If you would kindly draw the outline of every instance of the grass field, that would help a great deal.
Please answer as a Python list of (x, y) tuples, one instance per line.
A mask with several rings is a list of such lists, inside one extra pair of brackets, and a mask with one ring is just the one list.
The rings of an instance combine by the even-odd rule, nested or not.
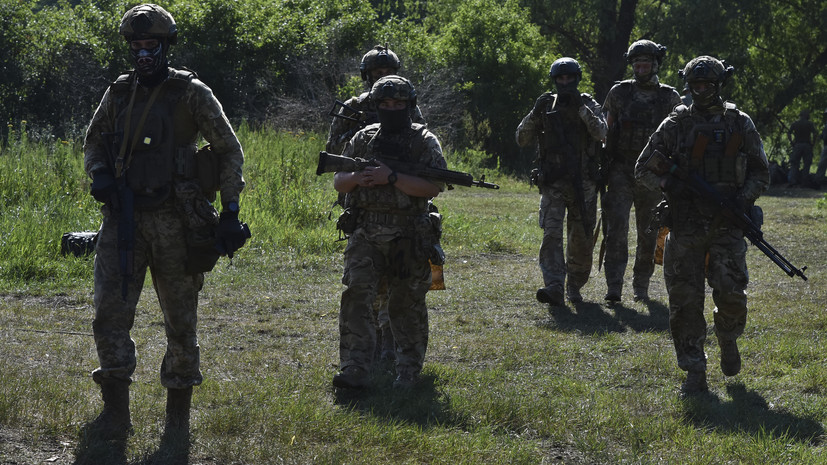
[[(825, 354), (827, 209), (817, 208), (818, 191), (773, 189), (759, 201), (766, 213), (765, 237), (798, 267), (807, 265), (808, 282), (786, 276), (754, 247), (748, 251), (750, 313), (745, 335), (739, 340), (745, 369), (728, 379), (717, 369), (719, 358), (714, 336), (707, 341), (711, 395), (682, 400), (678, 391), (683, 375), (677, 367), (668, 329), (668, 312), (661, 268), (657, 268), (649, 303), (632, 303), (629, 270), (623, 303), (611, 307), (602, 301), (606, 283), (594, 268), (581, 304), (549, 309), (533, 298), (541, 280), (536, 258), (541, 231), (537, 225), (538, 192), (521, 183), (488, 173), (488, 180), (504, 184), (500, 192), (460, 187), (436, 199), (445, 218), (446, 290), (428, 293), (431, 335), (421, 386), (407, 394), (391, 389), (392, 373), (376, 371), (372, 388), (357, 396), (334, 392), (330, 382), (338, 361), (337, 315), (341, 286), (341, 243), (327, 217), (331, 179), (314, 177), (312, 156), (321, 144), (310, 136), (291, 136), (274, 144), (256, 133), (242, 132), (249, 168), (242, 214), (255, 236), (230, 264), (225, 258), (208, 276), (200, 303), (199, 335), (204, 383), (194, 393), (190, 463), (196, 464), (558, 464), (827, 464), (827, 358)], [(0, 464), (79, 463), (80, 429), (98, 414), (102, 401), (89, 373), (98, 365), (91, 334), (92, 302), (91, 258), (62, 258), (53, 248), (61, 230), (95, 228), (95, 205), (85, 199), (76, 146), (37, 156), (61, 158), (78, 185), (63, 188), (67, 198), (54, 208), (34, 208), (40, 187), (57, 181), (47, 179), (17, 185), (30, 192), (8, 201), (12, 188), (0, 189), (6, 203), (0, 237), (0, 447)], [(159, 453), (165, 395), (157, 376), (165, 345), (161, 315), (152, 287), (147, 283), (132, 334), (138, 349), (138, 366), (131, 392), (134, 433), (126, 444), (125, 461), (130, 464), (164, 463)], [(38, 236), (32, 239), (8, 231), (16, 226)], [(11, 154), (0, 157), (5, 182)], [(711, 321), (712, 302), (707, 298), (707, 320)]]

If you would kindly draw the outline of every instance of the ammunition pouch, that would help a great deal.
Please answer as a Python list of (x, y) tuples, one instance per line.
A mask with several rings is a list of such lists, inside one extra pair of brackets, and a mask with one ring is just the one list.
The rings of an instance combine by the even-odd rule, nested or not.
[(187, 256), (185, 266), (185, 270), (187, 274), (195, 274), (207, 272), (212, 270), (217, 262), (220, 256), (215, 247), (215, 226), (206, 226), (196, 229), (188, 229), (186, 238)]
[(194, 147), (179, 147), (176, 158), (176, 173), (182, 178), (188, 181), (194, 181), (200, 188), (202, 192), (210, 202), (215, 201), (216, 197), (216, 193), (220, 190), (220, 170), (218, 157), (217, 153), (213, 150), (211, 145), (207, 145), (194, 152)]
[(353, 207), (346, 207), (339, 216), (336, 223), (336, 228), (343, 233), (347, 237), (355, 231), (358, 225), (360, 209)]

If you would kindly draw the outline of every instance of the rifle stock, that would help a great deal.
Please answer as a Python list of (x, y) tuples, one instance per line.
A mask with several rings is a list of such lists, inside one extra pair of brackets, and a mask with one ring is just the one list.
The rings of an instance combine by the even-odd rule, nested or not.
[[(469, 187), (473, 186), (490, 189), (499, 189), (499, 185), (486, 182), (483, 175), (479, 180), (474, 180), (472, 175), (468, 173), (437, 168), (424, 167), (418, 164), (389, 159), (390, 160), (381, 160), (397, 172), (443, 182), (452, 185), (459, 185)], [(360, 158), (352, 158), (320, 151), (316, 174), (320, 175), (326, 173), (344, 171), (359, 171), (369, 166), (377, 166), (378, 162), (374, 159), (367, 160)]]

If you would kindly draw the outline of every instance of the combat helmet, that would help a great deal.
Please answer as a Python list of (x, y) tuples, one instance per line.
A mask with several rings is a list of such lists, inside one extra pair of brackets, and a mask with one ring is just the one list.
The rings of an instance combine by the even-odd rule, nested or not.
[(709, 107), (719, 100), (720, 89), (724, 87), (728, 79), (734, 72), (734, 68), (722, 61), (710, 56), (698, 56), (688, 62), (684, 69), (678, 73), (692, 89), (692, 82), (703, 81), (713, 84), (710, 90), (700, 93), (691, 91), (694, 103), (701, 107)]
[(163, 8), (155, 4), (142, 4), (132, 8), (125, 13), (120, 23), (119, 32), (127, 41), (149, 39), (157, 39), (171, 45), (177, 43), (177, 35), (178, 31), (177, 26), (172, 16)]
[(370, 92), (370, 97), (375, 103), (385, 99), (392, 99), (408, 101), (408, 106), (412, 107), (416, 105), (417, 94), (411, 82), (406, 78), (396, 75), (389, 75), (378, 79), (373, 85)]
[(564, 57), (556, 60), (551, 65), (549, 73), (549, 77), (553, 80), (557, 77), (563, 75), (576, 75), (576, 83), (579, 83), (582, 78), (582, 70), (579, 64), (575, 59), (568, 57)]
[(392, 68), (396, 73), (401, 67), (401, 62), (397, 55), (386, 46), (377, 45), (371, 50), (366, 53), (361, 60), (360, 67), (361, 76), (362, 80), (370, 82), (370, 71), (379, 68)]
[(643, 55), (647, 55), (652, 56), (658, 66), (661, 65), (666, 53), (666, 47), (649, 40), (642, 39), (632, 43), (629, 48), (624, 54), (628, 64), (632, 64), (635, 57)]

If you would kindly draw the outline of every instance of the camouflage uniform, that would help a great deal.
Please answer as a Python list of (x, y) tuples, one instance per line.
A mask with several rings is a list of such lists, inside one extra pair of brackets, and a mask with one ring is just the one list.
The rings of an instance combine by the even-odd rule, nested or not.
[(634, 181), (634, 166), (641, 151), (658, 125), (681, 100), (676, 90), (669, 86), (660, 84), (655, 74), (646, 82), (642, 83), (632, 79), (618, 83), (608, 92), (602, 111), (613, 116), (614, 125), (609, 130), (607, 145), (608, 157), (607, 189), (601, 197), (601, 203), (605, 235), (605, 256), (604, 263), (608, 294), (620, 298), (628, 257), (628, 237), (630, 213), (633, 204), (635, 209), (637, 240), (633, 277), (634, 296), (645, 298), (648, 294), (649, 281), (654, 271), (654, 256), (658, 231), (647, 232), (652, 218), (652, 211), (662, 198), (660, 190), (653, 190)]
[[(596, 213), (596, 199), (597, 145), (606, 135), (606, 124), (599, 104), (588, 94), (581, 94), (582, 106), (559, 110), (560, 119), (550, 115), (559, 95), (548, 92), (540, 96), (532, 110), (523, 118), (516, 131), (516, 139), (519, 146), (524, 147), (534, 143), (539, 143), (540, 169), (542, 175), (538, 182), (541, 198), (539, 212), (539, 225), (544, 232), (539, 254), (539, 263), (546, 291), (561, 296), (568, 276), (566, 289), (570, 297), (588, 281), (592, 264), (593, 241), (591, 232), (595, 225)], [(576, 160), (575, 170), (579, 169), (586, 212), (581, 211), (572, 181), (573, 175), (563, 167), (570, 163), (560, 148), (568, 143), (573, 147)], [(563, 250), (563, 223), (567, 211), (567, 247), (564, 259)], [(566, 135), (567, 141), (559, 140), (561, 133)], [(555, 125), (562, 125), (562, 131), (558, 131)]]
[[(160, 93), (151, 108), (131, 158), (124, 167), (127, 184), (135, 194), (135, 226), (134, 257), (125, 297), (123, 297), (120, 251), (118, 245), (118, 214), (109, 202), (102, 207), (103, 220), (96, 247), (94, 304), (96, 311), (93, 328), (100, 365), (92, 374), (97, 384), (109, 379), (130, 381), (136, 366), (135, 344), (130, 334), (147, 267), (151, 270), (153, 284), (163, 312), (168, 345), (161, 367), (161, 382), (166, 388), (181, 389), (202, 383), (202, 376), (199, 367), (199, 348), (196, 335), (197, 299), (204, 280), (203, 273), (188, 273), (185, 268), (188, 261), (187, 240), (194, 228), (218, 224), (218, 214), (190, 177), (199, 132), (212, 146), (213, 152), (218, 156), (221, 199), (223, 203), (237, 202), (244, 185), (242, 175), (243, 153), (239, 142), (219, 103), (210, 89), (191, 73), (170, 68), (170, 77), (162, 83)], [(114, 171), (114, 160), (118, 155), (117, 143), (131, 144), (134, 137), (113, 144), (112, 135), (123, 131), (125, 114), (133, 89), (134, 73), (121, 77), (107, 90), (87, 130), (84, 148), (86, 172), (91, 176), (100, 170)], [(133, 131), (155, 88), (136, 85), (132, 120)]]
[[(342, 295), (339, 321), (340, 337), (340, 368), (357, 367), (367, 371), (372, 365), (376, 338), (372, 312), (381, 279), (387, 276), (390, 326), (396, 343), (396, 365), (398, 373), (416, 377), (421, 372), (428, 343), (428, 316), (425, 297), (431, 283), (429, 256), (431, 233), (431, 224), (428, 214), (428, 199), (409, 196), (390, 184), (371, 187), (356, 187), (349, 195), (348, 206), (358, 217), (356, 229), (349, 237), (344, 254), (344, 271), (342, 281), (347, 288)], [(376, 124), (359, 131), (346, 145), (343, 155), (351, 157), (387, 159), (400, 158), (436, 168), (446, 168), (439, 140), (423, 126), (416, 124), (398, 134), (383, 134), (380, 124)]]
[(790, 170), (788, 174), (788, 182), (791, 184), (797, 184), (807, 179), (801, 179), (801, 172), (805, 178), (809, 175), (813, 157), (813, 143), (818, 134), (817, 130), (814, 125), (809, 119), (809, 111), (802, 111), (801, 118), (793, 123), (790, 127), (788, 135), (792, 143), (792, 152), (790, 156)]
[[(716, 307), (713, 314), (715, 334), (721, 344), (734, 341), (744, 330), (747, 314), (746, 289), (748, 281), (746, 262), (746, 245), (743, 232), (723, 219), (717, 208), (687, 189), (672, 191), (666, 189), (671, 225), (664, 252), (664, 277), (669, 296), (670, 327), (679, 367), (691, 373), (705, 373), (707, 363), (704, 348), (707, 328), (704, 317), (705, 278), (713, 290), (712, 297)], [(701, 112), (695, 103), (692, 107), (679, 106), (662, 122), (642, 152), (635, 168), (635, 175), (638, 180), (653, 189), (659, 188), (663, 179), (647, 169), (645, 163), (654, 151), (659, 151), (685, 171), (699, 175), (725, 196), (730, 196), (745, 205), (751, 205), (767, 187), (769, 182), (768, 162), (758, 133), (750, 117), (728, 102)], [(708, 136), (710, 140), (704, 147), (700, 135)], [(705, 377), (696, 387), (706, 390)]]
[[(824, 177), (827, 172), (827, 122), (826, 120), (820, 136), (822, 143), (822, 149), (818, 166), (817, 167), (815, 178), (816, 182), (820, 184), (824, 182)], [(825, 112), (825, 116), (827, 119), (827, 112)]]

